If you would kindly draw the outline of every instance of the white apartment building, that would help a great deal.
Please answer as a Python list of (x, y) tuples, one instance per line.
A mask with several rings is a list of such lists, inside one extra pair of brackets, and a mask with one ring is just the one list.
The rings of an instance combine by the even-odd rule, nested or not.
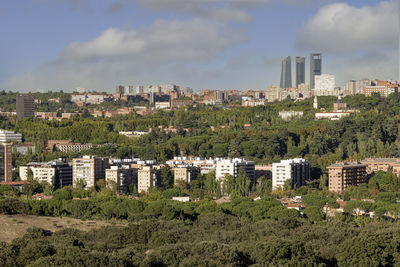
[(243, 159), (236, 158), (234, 159), (223, 159), (217, 160), (216, 165), (216, 180), (224, 182), (223, 181), (225, 174), (227, 174), (232, 175), (235, 179), (241, 167), (242, 168), (243, 168), (246, 174), (251, 180), (253, 182), (254, 182), (255, 172), (255, 163), (252, 161), (247, 161)]
[(272, 182), (273, 190), (283, 186), (287, 180), (291, 179), (291, 183), (292, 187), (299, 187), (305, 185), (306, 180), (310, 179), (310, 163), (304, 159), (298, 158), (300, 159), (295, 159), (283, 160), (279, 163), (272, 163)]
[(75, 188), (78, 182), (83, 181), (86, 185), (86, 189), (93, 187), (98, 180), (105, 178), (105, 170), (108, 166), (108, 159), (99, 158), (91, 156), (84, 156), (81, 158), (77, 158), (73, 159), (73, 185)]
[(20, 177), (23, 181), (28, 179), (28, 169), (32, 170), (33, 175), (33, 179), (38, 181), (39, 182), (46, 182), (50, 184), (55, 184), (55, 170), (56, 169), (51, 166), (44, 163), (31, 163), (27, 166), (20, 166), (19, 169), (19, 173)]
[(18, 133), (16, 133), (12, 131), (2, 130), (0, 128), (0, 143), (7, 143), (15, 141), (16, 142), (21, 142), (22, 140), (22, 135)]
[(27, 166), (19, 166), (19, 173), (21, 180), (28, 180), (28, 170), (30, 169), (33, 175), (33, 179), (34, 179), (40, 182), (47, 182), (53, 185), (57, 188), (61, 188), (67, 185), (72, 185), (72, 167), (65, 161), (61, 159), (57, 159), (59, 160), (55, 160), (47, 162), (32, 162), (27, 164)]

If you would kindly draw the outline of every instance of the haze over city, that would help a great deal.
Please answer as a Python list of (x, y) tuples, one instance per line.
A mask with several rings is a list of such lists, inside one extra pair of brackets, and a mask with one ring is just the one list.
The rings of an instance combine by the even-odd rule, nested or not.
[(1, 32), (3, 41), (0, 45), (3, 52), (0, 67), (0, 89), (17, 91), (58, 90), (72, 91), (77, 87), (110, 92), (119, 84), (144, 84), (173, 83), (198, 89), (265, 89), (270, 85), (279, 85), (281, 62), (286, 56), (304, 56), (308, 67), (310, 53), (323, 53), (323, 73), (335, 74), (337, 85), (343, 86), (347, 80), (364, 78), (397, 79), (397, 61), (398, 23), (396, 1), (384, 1), (368, 0), (364, 1), (290, 0), (283, 1), (265, 0), (220, 0), (198, 1), (176, 0), (122, 0), (118, 1), (70, 0), (25, 0), (21, 1), (6, 1), (0, 8), (0, 15), (3, 26)]

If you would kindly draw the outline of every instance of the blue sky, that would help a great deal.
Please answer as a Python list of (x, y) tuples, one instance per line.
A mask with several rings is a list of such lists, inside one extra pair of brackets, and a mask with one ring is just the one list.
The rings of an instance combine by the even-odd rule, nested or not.
[(337, 86), (343, 86), (346, 80), (366, 78), (397, 79), (397, 38), (398, 24), (396, 3), (392, 1), (360, 0), (347, 1), (315, 0), (21, 0), (16, 1), (3, 1), (0, 10), (1, 27), (0, 58), (0, 89), (17, 91), (58, 90), (72, 91), (77, 87), (112, 92), (117, 84), (129, 85), (171, 83), (201, 89), (265, 89), (270, 85), (278, 85), (280, 76), (280, 61), (287, 56), (305, 56), (307, 67), (309, 52), (323, 52), (323, 72), (337, 75)]

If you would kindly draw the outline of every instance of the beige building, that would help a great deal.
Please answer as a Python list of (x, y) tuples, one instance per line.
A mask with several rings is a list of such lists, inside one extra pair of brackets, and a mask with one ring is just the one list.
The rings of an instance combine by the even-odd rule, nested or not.
[(189, 183), (197, 178), (197, 176), (200, 172), (200, 168), (191, 166), (179, 166), (174, 168), (174, 185), (178, 185), (180, 182)]
[(105, 173), (107, 186), (112, 187), (115, 185), (118, 193), (120, 194), (124, 194), (128, 193), (128, 189), (129, 185), (134, 184), (136, 184), (137, 178), (137, 169), (131, 168), (129, 167), (131, 166), (123, 165), (121, 166), (111, 166), (110, 169), (106, 169)]
[(141, 193), (147, 193), (150, 187), (157, 187), (158, 185), (159, 175), (159, 171), (155, 168), (152, 166), (143, 166), (142, 168), (138, 170), (138, 192)]
[(342, 193), (347, 187), (352, 186), (357, 186), (367, 181), (367, 165), (359, 162), (343, 162), (341, 163), (336, 163), (326, 168), (329, 170), (329, 191), (331, 192)]
[(393, 173), (397, 175), (400, 175), (400, 159), (398, 158), (370, 158), (363, 160), (360, 162), (367, 165), (367, 173), (370, 174), (380, 171), (384, 171), (384, 172), (388, 171), (389, 168), (392, 168)]

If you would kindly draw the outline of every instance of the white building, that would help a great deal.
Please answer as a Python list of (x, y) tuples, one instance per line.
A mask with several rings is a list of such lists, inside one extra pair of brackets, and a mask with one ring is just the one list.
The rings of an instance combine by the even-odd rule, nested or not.
[(338, 120), (344, 117), (349, 116), (351, 116), (349, 115), (354, 112), (347, 111), (349, 112), (341, 112), (337, 111), (339, 112), (321, 112), (315, 113), (315, 118), (318, 119), (319, 119)]
[(255, 163), (252, 161), (247, 161), (243, 159), (236, 158), (234, 159), (223, 159), (217, 160), (216, 165), (216, 180), (224, 182), (223, 181), (225, 174), (227, 174), (231, 175), (235, 178), (236, 178), (238, 173), (239, 173), (240, 168), (243, 168), (246, 174), (251, 180), (253, 182), (254, 182), (255, 168)]
[(39, 182), (46, 182), (55, 186), (56, 188), (60, 188), (72, 184), (72, 168), (65, 160), (59, 159), (60, 160), (55, 160), (47, 162), (32, 162), (27, 164), (27, 166), (19, 166), (19, 173), (20, 177), (23, 181), (28, 179), (28, 170), (30, 169), (33, 175), (33, 179), (37, 180)]
[(22, 135), (18, 133), (12, 132), (14, 131), (0, 130), (0, 143), (7, 143), (15, 141), (16, 142), (21, 142), (22, 140)]
[(281, 111), (280, 113), (279, 111), (279, 116), (284, 120), (289, 120), (293, 118), (299, 118), (303, 117), (304, 113), (303, 111)]
[(158, 109), (169, 109), (171, 107), (170, 102), (155, 102), (155, 108)]
[(338, 96), (340, 93), (340, 89), (335, 87), (335, 77), (334, 75), (326, 74), (322, 74), (320, 75), (316, 75), (315, 78), (315, 87), (313, 90), (315, 96)]
[(86, 189), (93, 187), (98, 180), (105, 178), (105, 170), (108, 166), (108, 159), (99, 158), (91, 156), (84, 156), (81, 158), (77, 158), (73, 159), (73, 186), (75, 187), (80, 182), (84, 182)]
[(305, 185), (306, 180), (310, 179), (310, 163), (303, 159), (291, 159), (287, 160), (283, 160), (279, 163), (272, 163), (272, 182), (273, 190), (283, 186), (287, 180), (291, 179), (291, 183), (292, 187), (299, 187)]

